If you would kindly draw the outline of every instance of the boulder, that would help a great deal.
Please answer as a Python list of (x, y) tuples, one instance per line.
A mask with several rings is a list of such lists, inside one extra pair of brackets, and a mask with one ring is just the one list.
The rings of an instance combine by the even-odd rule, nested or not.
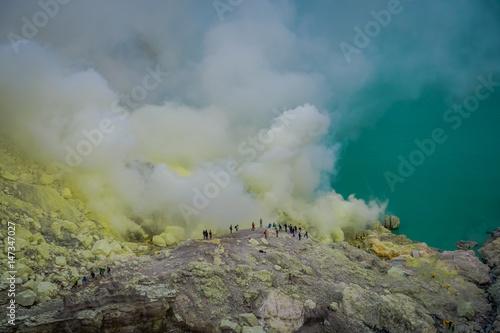
[(33, 305), (36, 300), (37, 300), (37, 296), (33, 291), (28, 289), (21, 292), (17, 294), (16, 299), (16, 303), (20, 304), (22, 306), (27, 307)]
[(123, 248), (122, 247), (117, 241), (114, 241), (110, 243), (110, 247), (112, 248), (112, 252), (116, 253), (114, 254), (119, 254), (123, 252)]
[(304, 306), (307, 307), (311, 309), (315, 309), (316, 307), (316, 303), (312, 300), (309, 299), (304, 302)]
[(398, 228), (400, 223), (400, 219), (397, 217), (393, 215), (385, 215), (384, 220), (384, 224), (385, 228), (390, 229), (388, 230), (393, 230)]
[[(484, 260), (487, 261), (490, 266), (500, 266), (500, 237), (494, 238), (496, 237), (492, 237), (485, 242), (483, 246), (478, 250)], [(498, 230), (500, 230), (500, 228), (497, 228), (494, 233)]]
[(6, 180), (11, 181), (17, 181), (18, 177), (18, 176), (15, 175), (6, 170), (0, 170), (0, 177)]
[(153, 244), (157, 246), (164, 247), (166, 246), (166, 243), (164, 238), (160, 235), (155, 235), (152, 240)]
[(388, 274), (393, 275), (399, 276), (403, 276), (404, 277), (409, 275), (403, 270), (397, 267), (393, 266), (388, 270)]
[(267, 245), (269, 244), (267, 240), (268, 239), (262, 238), (261, 237), (260, 241), (262, 244)]
[(88, 260), (93, 259), (95, 258), (94, 254), (89, 250), (85, 250), (77, 252), (78, 253), (84, 258)]
[(239, 315), (240, 319), (241, 319), (250, 326), (257, 326), (259, 325), (258, 320), (254, 314), (252, 313), (244, 313)]
[(33, 245), (37, 245), (43, 243), (45, 243), (45, 240), (42, 234), (38, 232), (37, 233), (32, 235), (29, 239), (29, 240)]
[(472, 304), (473, 303), (469, 302), (462, 301), (458, 303), (457, 310), (459, 317), (463, 317), (469, 319), (467, 320), (472, 320), (474, 317), (475, 312)]
[(73, 196), (71, 190), (68, 188), (64, 188), (62, 191), (61, 196), (66, 199), (71, 199)]
[(57, 237), (61, 237), (62, 236), (61, 229), (61, 224), (57, 222), (53, 222), (51, 225), (51, 228), (53, 232), (54, 232)]
[(93, 238), (91, 235), (87, 234), (78, 234), (76, 238), (85, 248), (90, 248), (91, 244), (92, 244)]
[(458, 241), (460, 242), (456, 242), (455, 245), (456, 249), (461, 250), (466, 250), (464, 251), (470, 250), (477, 246), (478, 244), (477, 242), (473, 241)]
[(32, 274), (33, 274), (33, 270), (31, 268), (24, 264), (18, 261), (15, 266), (16, 268), (17, 274), (16, 276), (22, 279), (27, 281), (29, 276)]
[(44, 185), (49, 185), (53, 183), (57, 180), (57, 175), (52, 174), (50, 175), (45, 173), (44, 172), (40, 178), (40, 183)]
[(108, 242), (106, 240), (102, 239), (95, 242), (91, 250), (94, 255), (101, 255), (108, 256), (113, 249), (112, 248)]
[(42, 243), (37, 246), (36, 247), (37, 250), (41, 257), (46, 260), (50, 259), (50, 245), (46, 243)]
[(339, 309), (339, 306), (337, 302), (332, 302), (329, 306), (331, 310), (336, 311)]
[(236, 332), (241, 332), (241, 328), (238, 323), (233, 322), (229, 320), (223, 319), (220, 324), (220, 328), (223, 330), (233, 330)]
[(58, 294), (59, 290), (58, 286), (50, 282), (45, 282), (45, 281), (37, 284), (34, 290), (40, 301), (43, 302), (48, 300), (52, 297)]
[(19, 225), (16, 225), (15, 233), (15, 237), (18, 238), (26, 240), (29, 240), (30, 237), (32, 237), (32, 233), (30, 231), (23, 227)]
[(259, 241), (255, 240), (257, 239), (250, 238), (249, 241), (250, 244), (255, 246), (259, 245)]
[(78, 226), (74, 223), (70, 221), (66, 220), (63, 220), (62, 223), (62, 227), (67, 230), (74, 233), (74, 232), (78, 231)]
[(162, 233), (161, 236), (162, 236), (164, 240), (166, 245), (169, 246), (173, 245), (177, 243), (178, 243), (178, 239), (171, 233)]
[(22, 285), (24, 286), (22, 287), (33, 290), (35, 287), (35, 282), (34, 280), (30, 280), (28, 281)]
[(304, 321), (303, 303), (302, 302), (280, 292), (272, 291), (263, 302), (258, 311), (259, 316), (265, 320), (267, 324), (279, 332), (290, 333), (298, 329), (303, 325)]
[(57, 256), (55, 259), (56, 266), (57, 265), (62, 266), (66, 266), (67, 262), (66, 263), (66, 258), (62, 256)]

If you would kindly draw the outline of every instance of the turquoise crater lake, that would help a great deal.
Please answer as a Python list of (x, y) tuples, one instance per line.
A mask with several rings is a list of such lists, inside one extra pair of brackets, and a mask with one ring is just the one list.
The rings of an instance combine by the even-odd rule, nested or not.
[[(453, 103), (461, 103), (467, 95), (445, 102), (445, 87), (437, 85), (426, 87), (417, 99), (396, 102), (370, 126), (362, 129), (358, 138), (347, 143), (341, 156), (338, 175), (332, 182), (333, 189), (345, 196), (355, 192), (357, 198), (389, 200), (387, 211), (400, 217), (401, 223), (398, 233), (404, 234), (413, 240), (426, 242), (430, 246), (453, 251), (455, 242), (462, 240), (475, 240), (481, 244), (488, 236), (486, 232), (500, 226), (500, 87), (488, 98), (480, 102), (479, 107), (458, 125), (458, 121), (444, 121), (444, 115)], [(430, 154), (413, 153), (414, 170), (409, 169), (403, 178), (397, 171), (402, 159), (407, 161), (415, 150), (423, 150), (414, 142), (432, 138), (432, 131), (439, 128), (447, 139), (441, 143), (435, 143), (435, 149)], [(399, 176), (398, 181), (387, 181), (389, 173)]]

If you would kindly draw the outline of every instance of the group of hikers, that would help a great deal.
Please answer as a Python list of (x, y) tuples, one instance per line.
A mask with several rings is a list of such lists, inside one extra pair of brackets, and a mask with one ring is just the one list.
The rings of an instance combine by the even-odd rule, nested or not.
[[(268, 229), (274, 228), (277, 237), (279, 237), (279, 233), (283, 231), (291, 233), (294, 238), (297, 234), (299, 241), (302, 237), (309, 238), (309, 234), (306, 230), (302, 230), (301, 224), (299, 223), (298, 227), (291, 224), (284, 223), (283, 225), (280, 223), (269, 223), (264, 233), (264, 238), (265, 236), (266, 240), (269, 235)], [(212, 231), (203, 230), (203, 239), (205, 240), (212, 239)], [(231, 224), (229, 228), (231, 235), (234, 229), (237, 233), (239, 229), (239, 225), (234, 226)], [(250, 225), (252, 226), (251, 230), (255, 231), (256, 226), (254, 222)], [(261, 229), (263, 226), (263, 221), (261, 217), (259, 222)]]
[[(300, 223), (298, 227), (296, 226), (292, 226), (292, 224), (288, 224), (284, 223), (283, 225), (280, 223), (272, 223), (274, 224), (269, 223), (264, 233), (266, 240), (268, 236), (268, 229), (274, 228), (277, 237), (279, 237), (279, 233), (283, 230), (288, 233), (289, 231), (293, 237), (298, 236), (299, 240), (303, 237), (309, 238), (308, 232), (304, 230), (304, 234)], [(251, 230), (255, 232), (255, 224), (253, 221), (251, 225), (252, 226)], [(231, 234), (233, 232), (233, 225), (230, 225), (229, 229)], [(263, 226), (262, 217), (259, 222), (261, 229)], [(234, 228), (237, 233), (239, 224), (234, 227)]]
[[(285, 222), (283, 226), (282, 227), (281, 223), (275, 224), (277, 223), (273, 223), (272, 226), (274, 228), (276, 235), (276, 237), (279, 237), (279, 232), (280, 232), (284, 229), (285, 232), (290, 232), (294, 238), (298, 234), (299, 241), (303, 237), (309, 238), (307, 237), (309, 236), (307, 231), (306, 230), (304, 234), (302, 234), (302, 227), (300, 223), (298, 229), (297, 226), (292, 226), (292, 224), (288, 224), (288, 226)], [(269, 223), (266, 230), (264, 231), (264, 235), (267, 240), (268, 233), (267, 229), (271, 229), (271, 223)], [(255, 225), (256, 224), (252, 223), (252, 230), (255, 230)], [(262, 219), (260, 219), (260, 225), (262, 228)]]
[(211, 230), (207, 231), (208, 230), (203, 230), (203, 239), (205, 240), (212, 239), (212, 232)]
[[(104, 275), (106, 271), (106, 269), (103, 268), (99, 268), (99, 274), (101, 279)], [(96, 274), (91, 269), (90, 274), (90, 275), (93, 280), (96, 276)], [(74, 279), (74, 283), (73, 287), (77, 287), (78, 283), (78, 277)], [(82, 280), (84, 284), (88, 281), (88, 280), (87, 276), (84, 276)], [(108, 265), (107, 269), (107, 274), (110, 275), (111, 270)]]

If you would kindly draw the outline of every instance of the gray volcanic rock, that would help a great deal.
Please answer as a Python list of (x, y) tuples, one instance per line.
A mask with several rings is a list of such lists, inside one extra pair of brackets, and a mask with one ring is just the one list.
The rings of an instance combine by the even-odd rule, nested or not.
[(496, 228), (493, 232), (490, 233), (491, 236), (478, 251), (486, 262), (493, 269), (491, 270), (492, 280), (495, 282), (488, 288), (488, 292), (496, 305), (496, 312), (493, 316), (491, 327), (491, 332), (498, 333), (500, 332), (500, 281), (498, 278), (498, 273), (500, 270), (500, 228)]
[(392, 215), (385, 215), (384, 220), (384, 225), (387, 229), (392, 230), (399, 228), (400, 220), (397, 216)]
[(460, 241), (455, 243), (455, 246), (457, 250), (463, 250), (465, 251), (470, 250), (477, 246), (478, 244), (477, 242), (473, 241)]
[[(486, 328), (492, 307), (479, 284), (487, 283), (489, 268), (478, 260), (470, 250), (438, 253), (430, 250), (423, 251), (420, 257), (402, 255), (389, 261), (348, 243), (324, 244), (311, 239), (299, 240), (284, 232), (278, 237), (269, 237), (266, 242), (261, 242), (262, 229), (257, 231), (245, 230), (209, 240), (191, 240), (169, 251), (169, 256), (152, 253), (140, 257), (122, 256), (106, 260), (114, 267), (111, 274), (89, 280), (87, 284), (75, 287), (64, 297), (63, 302), (45, 302), (27, 309), (19, 308), (17, 328), (7, 328), (7, 332), (117, 332), (234, 332), (243, 331), (311, 332), (444, 332), (443, 321), (449, 320), (477, 331)], [(397, 237), (385, 238), (386, 231), (368, 230), (365, 237), (375, 244), (393, 247), (388, 239), (397, 241)], [(401, 241), (399, 247), (414, 247), (418, 245)], [(273, 269), (278, 263), (282, 270)]]
[(491, 266), (500, 266), (500, 228), (498, 228), (490, 234), (493, 236), (487, 240), (482, 247), (478, 250), (481, 255), (486, 262)]

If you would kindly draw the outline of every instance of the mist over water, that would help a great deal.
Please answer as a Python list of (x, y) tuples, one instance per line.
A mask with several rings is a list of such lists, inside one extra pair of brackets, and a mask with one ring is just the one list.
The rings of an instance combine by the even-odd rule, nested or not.
[[(166, 225), (182, 225), (196, 233), (208, 227), (225, 231), (228, 224), (248, 223), (259, 218), (303, 221), (315, 233), (334, 240), (343, 239), (343, 228), (361, 228), (375, 221), (386, 209), (402, 218), (401, 233), (444, 249), (459, 239), (479, 239), (495, 225), (498, 214), (498, 136), (494, 132), (498, 117), (499, 93), (493, 92), (455, 131), (443, 117), (445, 111), (475, 92), (478, 75), (500, 81), (500, 5), (496, 2), (403, 1), (349, 2), (267, 0), (231, 2), (220, 8), (209, 1), (152, 1), (146, 5), (132, 1), (84, 2), (45, 1), (41, 4), (6, 1), (0, 5), (0, 134), (44, 164), (70, 167), (71, 172), (64, 172), (63, 179), (118, 234), (148, 230), (160, 233)], [(417, 148), (414, 141), (430, 138), (435, 128), (442, 128), (447, 137), (404, 181), (388, 186), (386, 172), (397, 174), (400, 155), (406, 158)]]

